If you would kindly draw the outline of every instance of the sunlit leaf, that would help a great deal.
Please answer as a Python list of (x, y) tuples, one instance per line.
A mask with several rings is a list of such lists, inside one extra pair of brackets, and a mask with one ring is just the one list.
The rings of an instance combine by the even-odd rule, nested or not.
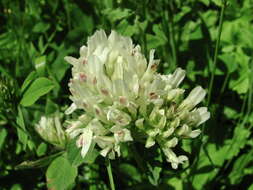
[(54, 88), (54, 83), (50, 80), (46, 78), (42, 77), (37, 79), (31, 84), (31, 85), (25, 92), (22, 98), (20, 103), (24, 106), (30, 106), (34, 104), (40, 97), (46, 94), (51, 90)]

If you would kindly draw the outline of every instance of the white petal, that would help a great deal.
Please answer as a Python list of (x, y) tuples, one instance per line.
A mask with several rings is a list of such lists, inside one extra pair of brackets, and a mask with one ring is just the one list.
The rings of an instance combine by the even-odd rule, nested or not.
[(199, 137), (199, 135), (201, 132), (201, 130), (197, 129), (198, 130), (193, 130), (189, 135), (190, 138), (196, 138), (198, 135)]
[(113, 133), (115, 133), (123, 129), (123, 127), (122, 126), (114, 125), (115, 126), (111, 127), (110, 131)]
[(143, 129), (144, 125), (143, 126), (144, 118), (142, 118), (137, 120), (136, 120), (135, 124), (138, 128)]
[(198, 86), (194, 88), (191, 92), (187, 98), (190, 102), (191, 101), (193, 107), (200, 103), (202, 101), (206, 94), (206, 92), (202, 87)]
[(171, 165), (173, 169), (177, 169), (178, 167), (178, 163), (172, 162)]
[(116, 152), (117, 152), (119, 158), (121, 156), (120, 147), (119, 145), (115, 145), (114, 150)]
[(88, 129), (89, 130), (84, 130), (82, 135), (81, 135), (83, 139), (82, 147), (81, 152), (81, 156), (84, 157), (85, 157), (85, 156), (87, 153), (91, 145), (92, 141), (93, 133), (92, 131)]
[(178, 139), (175, 137), (170, 140), (171, 141), (166, 142), (165, 146), (167, 147), (165, 148), (171, 148), (175, 147), (178, 143)]
[(154, 139), (150, 137), (148, 137), (148, 139), (146, 141), (145, 148), (149, 148), (153, 146), (155, 143)]
[(107, 147), (103, 149), (100, 151), (100, 153), (103, 157), (107, 157), (106, 156), (111, 149), (111, 147)]
[(180, 162), (181, 163), (182, 163), (188, 160), (188, 157), (184, 155), (179, 156), (178, 158)]
[(108, 154), (109, 159), (115, 159), (115, 153), (116, 152), (112, 151)]
[(133, 141), (133, 139), (131, 135), (131, 132), (127, 129), (123, 129), (124, 133), (124, 139), (123, 140), (124, 142)]
[(105, 135), (109, 132), (108, 129), (105, 128), (97, 118), (95, 118), (88, 124), (87, 128), (89, 128), (94, 134), (95, 135), (101, 135), (101, 136)]
[(173, 131), (174, 133), (175, 128), (171, 127), (169, 129), (164, 132), (163, 132), (162, 136), (163, 134), (163, 138), (168, 138), (171, 134), (172, 136)]
[(115, 142), (115, 138), (110, 136), (94, 136), (94, 140), (100, 148), (104, 149), (104, 148), (109, 146), (112, 147)]
[(75, 111), (77, 108), (76, 104), (74, 103), (72, 103), (70, 107), (65, 111), (65, 114), (68, 115)]
[(189, 110), (193, 108), (202, 101), (206, 94), (206, 92), (202, 87), (198, 86), (194, 88), (190, 93), (186, 99), (182, 102), (178, 108), (178, 110), (183, 110), (184, 108), (189, 109)]
[(104, 31), (105, 30), (98, 30), (100, 31), (96, 31), (94, 35), (88, 38), (88, 43), (87, 41), (88, 49), (88, 55), (91, 55), (96, 48), (100, 45), (104, 45), (107, 41), (107, 37)]
[(180, 123), (180, 120), (177, 116), (174, 120), (174, 121), (171, 122), (170, 127), (175, 128), (177, 128), (178, 127)]
[(177, 132), (177, 134), (181, 136), (182, 134), (184, 136), (189, 133), (189, 129), (188, 125), (184, 124), (182, 127), (181, 126)]
[(207, 121), (210, 117), (210, 112), (208, 112), (206, 107), (200, 107), (202, 108), (198, 108), (200, 115), (200, 120), (197, 124), (197, 126), (198, 126), (203, 123)]
[(171, 80), (171, 84), (174, 88), (179, 86), (179, 85), (183, 80), (185, 76), (185, 72), (186, 74), (185, 70), (181, 69), (182, 68), (177, 68), (173, 74)]
[(66, 61), (74, 66), (78, 65), (79, 64), (79, 60), (75, 58), (70, 56), (65, 56), (67, 57), (64, 57), (65, 62)]
[(177, 88), (178, 89), (173, 89), (168, 92), (167, 99), (169, 101), (174, 101), (175, 100), (183, 94), (185, 90)]
[(72, 139), (76, 137), (77, 136), (82, 133), (82, 129), (75, 129), (71, 131), (67, 131), (71, 129), (67, 129), (66, 131), (69, 135), (71, 139), (72, 137)]
[(79, 51), (81, 57), (86, 57), (88, 52), (88, 48), (86, 46), (82, 46), (80, 49), (80, 53)]
[(117, 43), (119, 39), (119, 37), (117, 33), (118, 32), (116, 32), (113, 30), (112, 29), (110, 36), (109, 34), (108, 40), (111, 45), (113, 45)]

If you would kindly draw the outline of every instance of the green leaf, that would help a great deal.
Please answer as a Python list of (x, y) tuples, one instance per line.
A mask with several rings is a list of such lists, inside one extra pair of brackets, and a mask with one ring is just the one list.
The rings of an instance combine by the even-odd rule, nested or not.
[(45, 47), (44, 43), (43, 36), (41, 36), (39, 37), (38, 46), (39, 50), (41, 54), (43, 54), (45, 50), (46, 45)]
[(127, 36), (131, 36), (137, 32), (137, 28), (134, 26), (129, 24), (126, 20), (122, 20), (117, 26), (117, 31), (123, 35)]
[(12, 185), (10, 190), (22, 190), (22, 186), (19, 184), (16, 184)]
[(34, 141), (33, 141), (29, 139), (27, 142), (28, 147), (32, 152), (36, 147)]
[(76, 145), (76, 139), (72, 139), (68, 145), (67, 148), (67, 157), (71, 165), (76, 166), (78, 166), (82, 164), (83, 163), (88, 163), (90, 164), (94, 162), (96, 158), (99, 154), (97, 150), (95, 149), (94, 148), (95, 144), (93, 142), (88, 152), (84, 158), (82, 158), (81, 153), (81, 148), (78, 148)]
[(26, 78), (21, 87), (21, 92), (23, 93), (31, 83), (33, 81), (34, 81), (37, 76), (36, 72), (34, 71), (32, 71)]
[(237, 119), (239, 115), (239, 113), (234, 109), (230, 107), (226, 106), (224, 108), (224, 112), (225, 116), (229, 119)]
[(249, 80), (251, 75), (250, 68), (251, 60), (249, 56), (245, 54), (243, 49), (240, 47), (239, 46), (236, 50), (235, 57), (235, 61), (238, 66), (237, 73), (230, 81), (229, 84), (229, 88), (235, 91), (239, 94), (243, 94), (247, 92), (249, 88), (250, 82)]
[(229, 88), (230, 88), (235, 91), (239, 94), (244, 94), (248, 91), (249, 87), (249, 71), (247, 71), (243, 73), (242, 74), (239, 78), (240, 79), (235, 80), (231, 80), (229, 84)]
[(19, 106), (18, 108), (18, 115), (16, 119), (16, 123), (18, 124), (17, 131), (18, 138), (20, 142), (24, 145), (24, 149), (26, 148), (28, 137), (26, 129), (23, 115), (22, 110)]
[(200, 25), (197, 25), (195, 29), (194, 27), (194, 30), (189, 33), (189, 40), (198, 40), (203, 38), (202, 30), (201, 29)]
[(120, 19), (126, 18), (132, 15), (132, 11), (129, 9), (122, 9), (118, 8), (116, 9), (106, 9), (101, 12), (108, 18), (108, 20), (112, 23), (114, 23), (115, 21), (122, 20)]
[(17, 124), (24, 130), (25, 130), (25, 124), (23, 115), (21, 107), (19, 105), (18, 110), (18, 116), (16, 120)]
[(168, 40), (163, 30), (162, 29), (161, 25), (156, 24), (152, 26), (154, 27), (152, 28), (154, 33), (155, 33), (156, 36), (160, 38), (160, 39), (166, 43)]
[(94, 148), (95, 144), (92, 144), (88, 152), (84, 158), (82, 159), (84, 159), (84, 163), (89, 164), (90, 164), (94, 163), (96, 159), (99, 154), (99, 151), (98, 150)]
[(30, 106), (34, 104), (40, 97), (48, 93), (48, 92), (54, 88), (54, 83), (50, 80), (46, 78), (42, 77), (37, 79), (36, 79), (27, 90), (24, 94), (22, 98), (20, 103), (24, 106)]
[(161, 26), (157, 24), (155, 24), (152, 29), (155, 34), (156, 35), (148, 34), (146, 35), (147, 39), (147, 48), (150, 49), (156, 48), (160, 46), (162, 46), (166, 44), (168, 40), (165, 34), (161, 28)]
[(42, 156), (46, 153), (47, 149), (47, 144), (43, 142), (38, 146), (38, 147), (36, 151), (36, 152), (38, 156)]
[(83, 158), (81, 156), (81, 149), (76, 146), (76, 139), (73, 139), (68, 143), (67, 148), (67, 157), (71, 165), (78, 166), (82, 163), (83, 163)]
[(36, 24), (35, 24), (32, 31), (36, 33), (43, 33), (47, 31), (50, 27), (50, 24), (48, 23), (40, 22)]
[(53, 154), (49, 156), (44, 157), (35, 161), (25, 161), (15, 167), (16, 170), (24, 169), (39, 168), (44, 167), (50, 164), (54, 159), (62, 154), (63, 154), (63, 152), (60, 152)]
[(47, 98), (46, 106), (45, 110), (45, 114), (49, 116), (50, 115), (58, 111), (59, 110), (59, 106), (55, 103), (49, 98)]
[(123, 163), (124, 164), (120, 164), (119, 169), (119, 171), (129, 178), (138, 182), (141, 182), (141, 176), (137, 169), (132, 165), (131, 164)]
[(242, 155), (236, 160), (233, 166), (232, 172), (229, 175), (230, 183), (233, 185), (238, 184), (246, 174), (246, 172), (244, 172), (248, 165), (252, 161), (253, 151), (249, 151), (251, 152)]
[(53, 74), (53, 76), (58, 80), (56, 81), (61, 81), (65, 74), (67, 70), (70, 66), (70, 64), (69, 64), (63, 60), (64, 56), (65, 56), (70, 53), (71, 53), (70, 49), (66, 50), (64, 45), (59, 46), (61, 47), (56, 46), (55, 48), (53, 45), (52, 49), (53, 47), (57, 52), (57, 56), (53, 63), (52, 64), (50, 69)]
[(240, 151), (247, 143), (247, 139), (250, 135), (251, 134), (250, 130), (246, 128), (246, 127), (242, 125), (239, 125), (235, 128), (233, 138), (231, 140), (227, 140), (226, 142), (227, 146), (227, 152), (225, 154), (226, 156), (224, 157), (228, 160), (232, 159), (235, 155), (236, 157)]
[(225, 64), (227, 68), (229, 73), (231, 73), (235, 71), (237, 71), (235, 70), (239, 67), (238, 66), (235, 61), (235, 55), (234, 57), (233, 53), (226, 53), (219, 56), (219, 57)]
[(67, 159), (63, 157), (58, 157), (51, 163), (47, 170), (46, 175), (47, 181), (47, 185), (49, 189), (60, 190), (64, 190), (68, 188), (69, 186), (75, 182), (75, 179), (77, 175), (77, 167), (71, 166), (71, 165)]
[(178, 22), (189, 13), (191, 12), (191, 8), (187, 6), (183, 6), (180, 11), (181, 12), (179, 12), (176, 14), (175, 14), (173, 19), (176, 24)]
[(148, 176), (149, 182), (153, 185), (157, 186), (159, 184), (160, 174), (162, 170), (162, 168), (157, 166), (152, 167), (149, 163), (148, 166), (150, 173)]
[[(219, 171), (215, 168), (218, 166), (222, 166), (225, 160), (225, 156), (224, 155), (226, 154), (227, 148), (226, 146), (220, 147), (220, 148), (215, 145), (217, 144), (209, 143), (207, 145), (202, 148), (199, 157), (197, 164), (197, 168), (196, 169), (192, 175), (194, 176), (192, 184), (195, 190), (200, 190), (204, 189), (204, 185), (209, 181), (212, 181), (218, 172)], [(209, 155), (210, 159), (208, 157)]]
[(207, 6), (209, 6), (210, 2), (209, 0), (200, 0), (200, 2), (201, 2)]
[(36, 70), (39, 75), (39, 76), (43, 76), (45, 74), (46, 62), (46, 56), (39, 56), (41, 57), (37, 57), (35, 60), (35, 66)]
[(253, 185), (252, 183), (248, 189), (249, 190), (253, 190)]
[(4, 127), (3, 129), (0, 129), (0, 153), (1, 151), (1, 150), (5, 142), (5, 140), (7, 136), (7, 131)]
[(21, 128), (17, 128), (17, 133), (19, 141), (24, 145), (24, 150), (26, 147), (28, 139), (28, 135), (27, 135), (26, 131), (25, 131), (22, 129)]
[(166, 44), (166, 41), (162, 38), (159, 36), (154, 35), (150, 34), (145, 35), (147, 36), (147, 48), (150, 49), (156, 48), (160, 46), (162, 46)]
[(195, 81), (196, 79), (196, 75), (198, 74), (195, 68), (195, 62), (193, 60), (189, 60), (187, 66), (186, 67), (187, 73), (186, 71), (187, 75), (187, 76), (190, 80)]
[(222, 4), (222, 0), (212, 0), (212, 2), (216, 5), (220, 7)]
[(183, 189), (183, 185), (182, 180), (176, 177), (172, 177), (174, 178), (170, 178), (167, 183), (172, 186), (175, 190), (182, 190)]

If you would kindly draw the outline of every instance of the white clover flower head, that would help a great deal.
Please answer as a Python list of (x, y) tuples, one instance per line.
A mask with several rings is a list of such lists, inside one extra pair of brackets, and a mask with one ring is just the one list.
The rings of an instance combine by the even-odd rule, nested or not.
[(112, 159), (115, 158), (116, 152), (120, 157), (120, 150), (121, 144), (134, 140), (131, 133), (138, 131), (144, 135), (146, 139), (145, 147), (148, 148), (156, 144), (160, 146), (173, 168), (177, 168), (179, 163), (184, 163), (188, 158), (182, 154), (178, 156), (174, 153), (173, 149), (182, 138), (195, 138), (200, 134), (200, 130), (195, 128), (210, 118), (210, 114), (205, 107), (195, 108), (203, 99), (206, 93), (201, 87), (195, 87), (184, 101), (183, 99), (184, 89), (179, 88), (180, 83), (182, 82), (185, 76), (185, 71), (178, 67), (173, 74), (165, 75), (158, 74), (156, 70), (160, 60), (154, 59), (154, 50), (150, 51), (148, 62), (142, 53), (139, 45), (135, 46), (129, 37), (124, 37), (113, 31), (108, 37), (103, 30), (98, 30), (88, 40), (87, 46), (80, 47), (80, 58), (65, 57), (66, 61), (72, 64), (72, 78), (70, 79), (69, 86), (71, 94), (70, 98), (73, 102), (65, 114), (69, 114), (78, 109), (85, 111), (77, 121), (72, 122), (66, 132), (73, 138), (78, 137), (77, 146), (82, 148), (82, 156), (85, 156), (93, 143), (100, 147), (102, 156), (107, 156)]
[(35, 125), (35, 129), (42, 138), (46, 141), (60, 148), (64, 148), (67, 141), (67, 138), (66, 133), (63, 129), (61, 124), (59, 116), (55, 116), (51, 117), (42, 116), (38, 124)]

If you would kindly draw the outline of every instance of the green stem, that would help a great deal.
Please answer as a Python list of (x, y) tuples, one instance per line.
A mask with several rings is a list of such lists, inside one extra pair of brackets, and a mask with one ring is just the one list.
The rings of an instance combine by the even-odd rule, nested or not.
[(230, 73), (228, 71), (227, 73), (224, 80), (223, 84), (221, 88), (220, 94), (217, 101), (218, 105), (220, 103), (221, 99), (227, 85), (229, 77), (230, 77)]
[(175, 68), (177, 64), (177, 56), (175, 39), (174, 30), (173, 15), (173, 6), (171, 2), (170, 1), (169, 8), (170, 6), (169, 20), (168, 25), (169, 23), (169, 31), (170, 43), (172, 51), (173, 62), (172, 69), (176, 69)]
[(109, 179), (110, 183), (111, 190), (115, 190), (114, 180), (113, 179), (112, 170), (111, 166), (110, 159), (107, 158), (106, 162), (106, 166)]
[(226, 4), (226, 0), (224, 0), (222, 6), (221, 12), (219, 20), (218, 33), (218, 37), (216, 42), (214, 58), (212, 71), (211, 76), (208, 92), (207, 105), (208, 106), (210, 102), (210, 97), (211, 99), (213, 85), (214, 81), (214, 77), (217, 63), (218, 51), (219, 48), (221, 35), (223, 22), (225, 10)]
[[(210, 99), (211, 97), (214, 80), (214, 75), (216, 68), (218, 54), (218, 50), (219, 48), (221, 35), (223, 22), (226, 5), (226, 0), (223, 0), (222, 7), (219, 20), (218, 33), (218, 37), (216, 42), (214, 58), (213, 63), (213, 65), (210, 82), (208, 91), (207, 106), (210, 104)], [(198, 156), (196, 159), (195, 157), (194, 163), (191, 168), (191, 173), (194, 173), (196, 169), (198, 160), (199, 160), (199, 154), (200, 156), (201, 151), (204, 147), (207, 142), (207, 140), (203, 141), (205, 128), (206, 124), (204, 124), (202, 128), (202, 132), (201, 137), (200, 139), (202, 143), (199, 149), (198, 150)], [(207, 158), (209, 159), (210, 163), (213, 163), (211, 158), (208, 154)], [(194, 179), (195, 175), (193, 175), (192, 180)], [(206, 153), (205, 150), (204, 152)]]
[(224, 92), (226, 87), (226, 86), (228, 82), (229, 76), (230, 78), (230, 73), (227, 73), (225, 77), (225, 79), (222, 86), (220, 93), (221, 96)]
[[(247, 113), (245, 114), (250, 115), (252, 107), (253, 90), (252, 87), (253, 89), (253, 78), (251, 74), (249, 74), (250, 80), (249, 88), (248, 93), (249, 93), (248, 100), (248, 104)], [(253, 69), (253, 60), (251, 60), (250, 65), (251, 65), (250, 72), (248, 73), (252, 73)]]
[[(142, 26), (139, 26), (140, 29), (143, 37), (142, 40), (143, 45), (144, 49), (144, 55), (147, 56), (148, 56), (147, 47), (147, 42), (146, 35), (145, 31), (140, 27)], [(147, 5), (146, 7), (147, 2), (148, 1), (144, 0), (142, 5), (143, 17), (144, 18), (146, 18), (146, 9)]]

